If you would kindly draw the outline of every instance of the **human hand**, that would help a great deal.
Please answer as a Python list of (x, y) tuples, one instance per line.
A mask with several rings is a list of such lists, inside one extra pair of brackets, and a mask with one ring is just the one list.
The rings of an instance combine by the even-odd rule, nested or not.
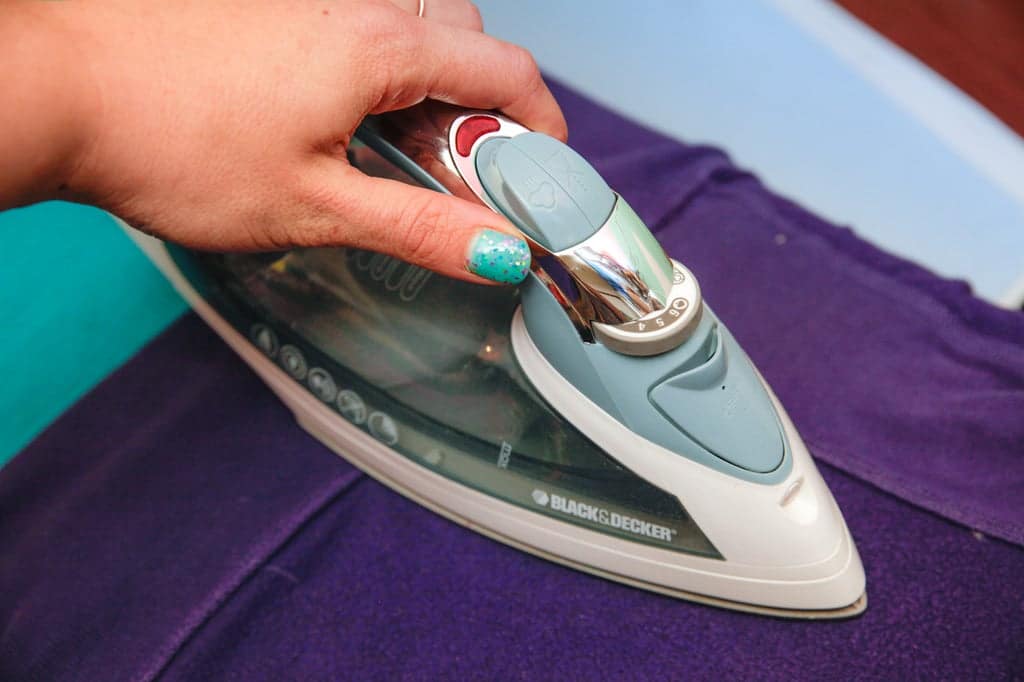
[[(344, 150), (364, 115), (398, 109), (432, 98), (475, 108), (498, 109), (527, 126), (564, 139), (567, 130), (561, 113), (528, 52), (482, 34), (476, 9), (465, 0), (427, 0), (426, 18), (415, 17), (416, 0), (357, 0), (300, 3), (191, 0), (171, 3), (140, 3), (129, 0), (112, 0), (101, 3), (45, 3), (72, 39), (90, 79), (80, 109), (89, 132), (65, 183), (68, 194), (105, 208), (148, 233), (196, 248), (219, 250), (264, 250), (300, 246), (344, 245), (384, 252), (453, 277), (476, 281), (474, 249), (491, 248), (528, 264), (530, 253), (510, 222), (483, 206), (389, 180), (370, 178), (348, 165)], [(526, 269), (507, 274), (479, 271), (497, 280), (520, 281)]]

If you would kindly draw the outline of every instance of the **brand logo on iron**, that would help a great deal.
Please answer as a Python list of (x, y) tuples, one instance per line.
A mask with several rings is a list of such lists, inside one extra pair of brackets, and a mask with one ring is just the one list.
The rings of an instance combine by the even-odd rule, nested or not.
[(667, 542), (671, 542), (676, 530), (668, 527), (646, 521), (554, 493), (550, 494), (540, 489), (536, 489), (530, 494), (535, 503), (565, 514), (630, 533)]

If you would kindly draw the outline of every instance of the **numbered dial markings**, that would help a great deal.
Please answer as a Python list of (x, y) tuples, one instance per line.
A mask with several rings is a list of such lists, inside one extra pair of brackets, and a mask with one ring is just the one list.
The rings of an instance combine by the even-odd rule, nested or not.
[(616, 325), (593, 323), (595, 338), (610, 349), (624, 354), (642, 356), (665, 352), (677, 346), (687, 338), (699, 320), (702, 307), (700, 289), (693, 274), (678, 262), (673, 261), (673, 283), (666, 307), (638, 319)]

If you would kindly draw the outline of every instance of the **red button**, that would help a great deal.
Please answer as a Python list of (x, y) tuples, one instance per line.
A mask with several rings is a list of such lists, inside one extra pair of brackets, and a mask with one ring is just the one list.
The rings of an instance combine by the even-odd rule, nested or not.
[(500, 124), (498, 120), (489, 116), (480, 115), (469, 117), (462, 122), (456, 134), (456, 150), (462, 157), (468, 157), (475, 142), (483, 135), (500, 130)]

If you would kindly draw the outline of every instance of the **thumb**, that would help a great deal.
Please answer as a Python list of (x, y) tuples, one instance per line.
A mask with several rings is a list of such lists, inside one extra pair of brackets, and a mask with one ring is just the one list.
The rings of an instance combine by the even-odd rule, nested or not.
[(531, 261), (530, 250), (522, 235), (508, 220), (491, 209), (459, 198), (394, 180), (371, 177), (346, 164), (330, 163), (331, 168), (319, 170), (321, 189), (315, 194), (326, 197), (324, 210), (317, 218), (323, 223), (311, 232), (317, 245), (349, 246), (384, 253), (450, 277), (478, 283), (518, 284), (528, 275)]

